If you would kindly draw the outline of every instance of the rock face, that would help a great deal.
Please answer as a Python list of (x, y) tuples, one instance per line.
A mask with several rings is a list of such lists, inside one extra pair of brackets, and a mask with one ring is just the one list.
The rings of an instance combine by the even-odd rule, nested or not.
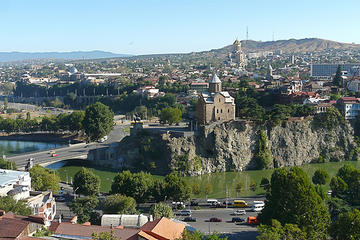
[[(172, 155), (172, 166), (176, 165), (176, 156), (183, 154), (188, 154), (189, 161), (198, 155), (202, 160), (202, 166), (201, 171), (187, 173), (193, 175), (221, 171), (252, 169), (256, 166), (253, 158), (256, 150), (260, 127), (249, 122), (234, 121), (229, 123), (216, 124), (205, 128), (200, 135), (186, 138), (174, 138), (164, 135), (162, 140), (166, 141)], [(285, 122), (280, 126), (265, 129), (267, 136), (267, 144), (272, 153), (273, 159), (272, 167), (291, 166), (295, 166), (318, 161), (319, 156), (328, 161), (342, 161), (349, 157), (349, 155), (354, 146), (353, 128), (348, 124), (343, 127), (339, 127), (331, 130), (313, 128), (311, 120), (303, 120), (301, 121), (289, 121)]]
[[(101, 161), (97, 160), (97, 164), (108, 164), (115, 168), (133, 168), (137, 169), (142, 166), (146, 170), (161, 174), (176, 170), (180, 171), (187, 175), (198, 175), (206, 173), (237, 170), (253, 169), (257, 166), (253, 156), (257, 150), (260, 126), (246, 121), (232, 121), (225, 123), (218, 123), (207, 126), (193, 136), (183, 137), (173, 137), (169, 134), (146, 134), (142, 136), (131, 136), (124, 139), (116, 149), (112, 159)], [(353, 128), (348, 124), (331, 130), (315, 128), (310, 120), (301, 120), (297, 121), (286, 121), (280, 126), (264, 129), (267, 136), (267, 145), (271, 152), (274, 160), (270, 167), (292, 166), (321, 161), (341, 161), (356, 157), (353, 153), (354, 145)]]

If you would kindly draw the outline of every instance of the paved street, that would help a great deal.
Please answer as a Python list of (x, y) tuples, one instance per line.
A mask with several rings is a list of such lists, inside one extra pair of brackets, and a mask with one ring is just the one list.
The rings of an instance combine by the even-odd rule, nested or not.
[[(243, 237), (240, 239), (254, 239), (257, 234), (257, 228), (250, 226), (245, 223), (241, 223), (237, 224), (231, 222), (231, 218), (236, 217), (231, 214), (238, 208), (227, 208), (229, 209), (221, 208), (217, 209), (213, 208), (209, 208), (205, 209), (197, 210), (192, 210), (192, 217), (194, 217), (198, 220), (195, 222), (189, 222), (187, 223), (197, 230), (207, 234), (215, 231), (219, 233), (226, 234), (233, 239), (239, 239), (236, 237)], [(237, 217), (245, 218), (245, 219), (249, 216), (257, 216), (257, 213), (251, 212), (249, 208), (245, 208), (247, 212), (246, 215), (236, 216)], [(209, 222), (208, 220), (213, 217), (221, 218), (223, 222)], [(181, 221), (185, 218), (181, 216), (175, 217)]]
[(107, 142), (101, 143), (96, 142), (88, 144), (82, 143), (56, 149), (55, 150), (58, 155), (59, 156), (53, 157), (49, 154), (50, 150), (42, 151), (43, 152), (27, 153), (8, 157), (8, 159), (15, 161), (18, 167), (24, 167), (26, 163), (29, 158), (35, 158), (34, 164), (42, 164), (51, 162), (78, 158), (83, 159), (87, 158), (88, 151), (97, 148), (109, 146), (111, 144), (119, 141), (128, 134), (123, 130), (129, 127), (129, 125), (116, 125), (113, 131), (109, 133)]

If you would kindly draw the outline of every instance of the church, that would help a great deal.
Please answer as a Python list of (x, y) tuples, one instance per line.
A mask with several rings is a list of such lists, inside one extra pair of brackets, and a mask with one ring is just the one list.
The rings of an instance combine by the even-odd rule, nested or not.
[(198, 101), (197, 108), (197, 119), (198, 123), (203, 125), (218, 121), (227, 121), (235, 119), (235, 105), (234, 98), (230, 96), (228, 92), (222, 90), (221, 82), (218, 76), (214, 73), (209, 83), (209, 88), (208, 92), (204, 92), (200, 94)]

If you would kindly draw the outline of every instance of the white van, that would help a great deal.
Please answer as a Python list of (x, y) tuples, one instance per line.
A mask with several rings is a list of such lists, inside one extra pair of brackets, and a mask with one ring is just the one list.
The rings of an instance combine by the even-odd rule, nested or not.
[(208, 199), (207, 202), (208, 205), (211, 206), (216, 205), (220, 202), (216, 199)]
[(254, 200), (254, 204), (251, 209), (253, 212), (259, 212), (263, 210), (265, 205), (264, 202), (256, 201), (257, 202), (259, 203), (255, 203), (255, 202)]

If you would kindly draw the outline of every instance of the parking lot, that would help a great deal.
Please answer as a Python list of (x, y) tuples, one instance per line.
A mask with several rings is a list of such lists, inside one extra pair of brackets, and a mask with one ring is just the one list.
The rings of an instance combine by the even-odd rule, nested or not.
[[(251, 209), (252, 201), (261, 199), (254, 199), (245, 199), (249, 203), (249, 207), (243, 208), (235, 208), (231, 207), (225, 208), (211, 208), (208, 206), (201, 206), (200, 210), (194, 210), (194, 206), (190, 207), (192, 212), (191, 217), (196, 218), (196, 222), (187, 222), (189, 225), (197, 230), (206, 234), (214, 232), (220, 233), (229, 237), (229, 240), (236, 239), (255, 239), (258, 234), (256, 226), (251, 226), (246, 223), (247, 217), (252, 216), (256, 216), (259, 214), (256, 212), (252, 212)], [(233, 215), (234, 211), (239, 209), (246, 209), (246, 214), (237, 216)], [(233, 217), (239, 217), (244, 219), (245, 221), (241, 223), (233, 223), (232, 220)], [(221, 222), (210, 222), (209, 219), (214, 217), (219, 218), (223, 221)], [(176, 219), (183, 221), (186, 216), (176, 216)]]

